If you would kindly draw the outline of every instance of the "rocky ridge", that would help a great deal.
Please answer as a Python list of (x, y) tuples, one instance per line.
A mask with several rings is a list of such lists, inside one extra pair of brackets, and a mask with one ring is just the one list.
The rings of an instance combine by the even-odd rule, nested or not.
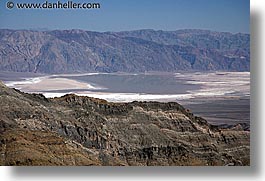
[(27, 94), (14, 89), (10, 89), (0, 82), (0, 165), (103, 165), (136, 166), (152, 166), (163, 165), (178, 166), (187, 165), (191, 166), (198, 165), (250, 165), (250, 133), (238, 125), (228, 128), (222, 128), (210, 125), (207, 121), (202, 118), (194, 116), (191, 112), (175, 102), (164, 103), (150, 102), (113, 103), (98, 99), (73, 95), (67, 95), (59, 98), (49, 99), (39, 94)]

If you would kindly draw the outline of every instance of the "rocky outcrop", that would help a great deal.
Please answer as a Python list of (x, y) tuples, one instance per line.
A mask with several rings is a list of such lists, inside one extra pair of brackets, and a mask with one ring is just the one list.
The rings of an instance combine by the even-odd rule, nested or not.
[(230, 127), (219, 127), (210, 125), (205, 119), (195, 116), (177, 103), (140, 102), (122, 103), (113, 103), (98, 99), (73, 95), (67, 95), (59, 98), (49, 99), (37, 94), (26, 94), (14, 89), (9, 89), (1, 83), (0, 88), (0, 141), (1, 165), (149, 165), (228, 165), (250, 165), (250, 142), (249, 131), (245, 131), (238, 126)]
[(162, 71), (171, 72), (183, 70), (192, 70), (205, 71), (214, 70), (237, 71), (250, 71), (250, 34), (236, 34), (198, 30), (161, 31), (147, 30), (143, 30), (123, 32), (108, 32), (102, 33), (78, 30), (35, 31), (23, 30), (0, 30), (0, 71), (30, 72), (49, 73), (63, 73), (86, 72), (118, 72), (131, 72)]

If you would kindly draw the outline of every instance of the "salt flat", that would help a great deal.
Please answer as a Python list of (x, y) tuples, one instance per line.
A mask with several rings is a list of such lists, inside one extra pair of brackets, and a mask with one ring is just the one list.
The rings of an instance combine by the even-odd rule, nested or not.
[(99, 73), (71, 74), (49, 75), (44, 75), (37, 77), (27, 77), (9, 81), (6, 74), (4, 83), (10, 87), (18, 89), (25, 92), (34, 93), (40, 93), (48, 97), (59, 97), (68, 94), (76, 94), (82, 96), (86, 96), (104, 99), (113, 102), (151, 101), (167, 102), (176, 101), (188, 108), (198, 115), (206, 117), (213, 123), (242, 122), (249, 122), (250, 106), (249, 100), (250, 94), (250, 72), (183, 72), (179, 73), (167, 73), (163, 74), (159, 73), (132, 74), (128, 73), (124, 74), (120, 73), (115, 74)]

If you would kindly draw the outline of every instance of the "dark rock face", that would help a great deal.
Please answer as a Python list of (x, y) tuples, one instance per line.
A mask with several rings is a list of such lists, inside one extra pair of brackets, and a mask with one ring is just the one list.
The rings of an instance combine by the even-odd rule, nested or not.
[(202, 118), (196, 117), (191, 113), (186, 111), (184, 107), (176, 103), (141, 102), (123, 103), (112, 103), (98, 99), (73, 95), (67, 95), (59, 98), (47, 99), (40, 95), (23, 93), (13, 89), (9, 89), (0, 82), (0, 151), (1, 155), (0, 165), (171, 165), (250, 165), (250, 133), (236, 126), (230, 128), (213, 126), (209, 124)]
[(29, 72), (52, 73), (63, 73), (86, 72), (96, 71), (101, 72), (115, 72), (119, 71), (124, 72), (162, 71), (195, 70), (203, 71), (212, 70), (243, 71), (250, 71), (250, 34), (235, 34), (215, 32), (200, 30), (182, 30), (169, 32), (165, 31), (143, 30), (113, 33), (109, 32), (101, 33), (78, 30), (51, 31), (37, 32), (39, 31), (16, 30), (0, 30), (0, 71), (6, 71)]

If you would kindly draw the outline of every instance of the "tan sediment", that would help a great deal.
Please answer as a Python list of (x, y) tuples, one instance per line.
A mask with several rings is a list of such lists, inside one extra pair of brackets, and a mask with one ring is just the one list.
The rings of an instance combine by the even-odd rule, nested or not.
[(30, 84), (22, 84), (15, 87), (19, 87), (20, 90), (25, 91), (30, 91), (30, 92), (34, 91), (38, 91), (40, 92), (44, 90), (47, 91), (56, 90), (60, 90), (79, 89), (86, 89), (93, 88), (93, 87), (86, 83), (80, 82), (74, 80), (63, 78), (45, 78), (40, 81), (41, 82)]

